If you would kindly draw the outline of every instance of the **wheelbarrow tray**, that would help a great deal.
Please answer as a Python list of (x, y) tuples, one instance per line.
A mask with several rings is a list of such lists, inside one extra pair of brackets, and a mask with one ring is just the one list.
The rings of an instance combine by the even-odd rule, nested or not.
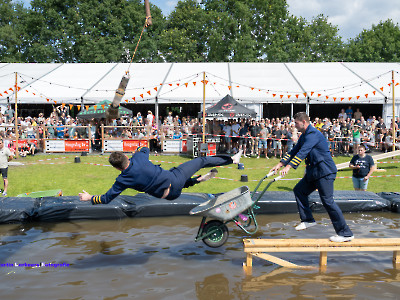
[(193, 208), (190, 212), (191, 215), (197, 215), (214, 218), (220, 220), (224, 222), (231, 220), (239, 214), (247, 209), (252, 206), (253, 202), (251, 198), (249, 187), (246, 186), (242, 186), (211, 199)]

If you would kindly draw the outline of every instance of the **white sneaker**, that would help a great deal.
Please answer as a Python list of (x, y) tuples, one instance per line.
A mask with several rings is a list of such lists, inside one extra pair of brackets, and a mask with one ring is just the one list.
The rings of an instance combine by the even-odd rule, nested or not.
[(314, 226), (318, 224), (315, 222), (302, 222), (297, 226), (294, 228), (297, 230), (303, 230)]
[(2, 194), (3, 196), (7, 196), (7, 192), (3, 192)]
[(197, 180), (197, 181), (202, 182), (206, 181), (214, 177), (218, 174), (218, 170), (215, 168), (214, 168), (204, 175), (200, 176)]
[(237, 151), (239, 152), (230, 158), (232, 158), (233, 164), (239, 164), (240, 162), (241, 156), (243, 152), (243, 150), (239, 150), (241, 151)]
[(330, 239), (330, 241), (335, 242), (348, 242), (354, 239), (354, 236), (346, 237), (338, 235), (334, 235), (336, 236), (332, 236), (328, 239)]

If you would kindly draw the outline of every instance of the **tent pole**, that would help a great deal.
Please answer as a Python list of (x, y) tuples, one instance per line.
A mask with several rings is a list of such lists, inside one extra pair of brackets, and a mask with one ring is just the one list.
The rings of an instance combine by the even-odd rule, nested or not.
[(158, 96), (156, 96), (155, 99), (155, 118), (156, 126), (158, 133), (159, 134), (160, 134), (159, 117), (159, 111)]
[(204, 145), (205, 141), (205, 130), (206, 132), (205, 123), (205, 72), (203, 72), (203, 129), (202, 142)]
[(396, 133), (395, 128), (395, 91), (394, 76), (394, 72), (392, 69), (392, 138), (393, 140), (392, 151), (395, 151)]
[(17, 103), (17, 93), (18, 89), (17, 86), (18, 76), (16, 71), (15, 76), (15, 121), (15, 129), (16, 147), (16, 152), (15, 154), (17, 159), (19, 157), (19, 153), (18, 149), (19, 139), (18, 124), (18, 120)]

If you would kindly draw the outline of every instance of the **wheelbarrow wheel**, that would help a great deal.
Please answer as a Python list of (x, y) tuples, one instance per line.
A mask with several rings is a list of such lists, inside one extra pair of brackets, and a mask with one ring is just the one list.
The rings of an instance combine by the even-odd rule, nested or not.
[(206, 245), (210, 247), (215, 248), (222, 246), (227, 240), (229, 236), (229, 232), (227, 226), (222, 222), (217, 220), (214, 220), (207, 222), (204, 226), (203, 230), (203, 234), (206, 234), (212, 231), (216, 231), (211, 234), (203, 239), (203, 241)]

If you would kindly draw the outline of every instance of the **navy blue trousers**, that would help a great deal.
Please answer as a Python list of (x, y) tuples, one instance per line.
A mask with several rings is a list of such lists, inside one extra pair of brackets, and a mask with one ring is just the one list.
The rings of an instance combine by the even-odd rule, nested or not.
[(179, 197), (183, 188), (187, 188), (199, 182), (196, 179), (191, 177), (202, 168), (213, 167), (225, 165), (233, 163), (231, 157), (226, 155), (219, 155), (213, 156), (199, 157), (184, 163), (177, 167), (175, 167), (169, 170), (171, 173), (171, 187), (170, 192), (166, 199), (169, 200), (173, 200)]
[(338, 235), (347, 237), (353, 235), (344, 218), (342, 211), (334, 201), (333, 197), (335, 174), (332, 174), (314, 181), (308, 181), (305, 175), (294, 188), (294, 192), (300, 216), (301, 222), (315, 222), (309, 204), (309, 195), (318, 188), (321, 201), (327, 212), (331, 220), (335, 230)]

